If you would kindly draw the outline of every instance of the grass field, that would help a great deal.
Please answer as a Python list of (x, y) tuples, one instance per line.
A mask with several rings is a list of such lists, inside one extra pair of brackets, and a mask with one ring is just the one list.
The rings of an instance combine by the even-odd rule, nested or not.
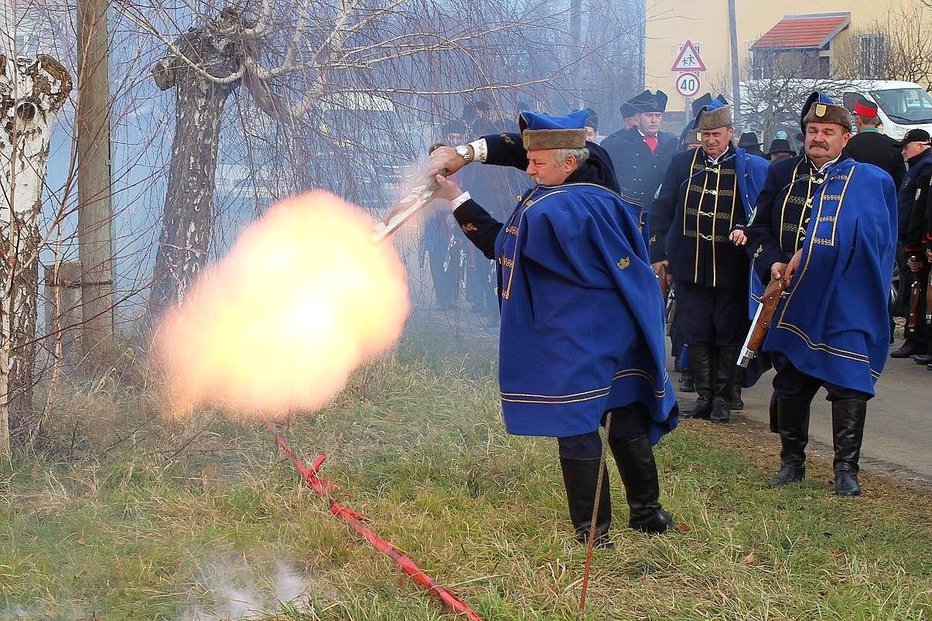
[[(162, 419), (146, 391), (83, 390), (60, 400), (63, 421), (84, 421), (60, 459), (20, 459), (4, 466), (0, 480), (0, 619), (221, 619), (436, 620), (454, 617), (328, 512), (326, 504), (307, 490), (260, 422), (231, 422), (209, 411), (180, 422)], [(932, 498), (867, 473), (861, 477), (867, 494), (858, 499), (839, 499), (830, 492), (830, 464), (813, 461), (808, 483), (779, 490), (765, 489), (776, 462), (776, 438), (751, 427), (686, 421), (657, 448), (665, 506), (681, 522), (678, 532), (654, 538), (624, 529), (628, 512), (617, 472), (610, 466), (615, 515), (615, 549), (596, 552), (585, 619), (922, 620), (932, 617)], [(372, 527), (488, 620), (575, 620), (586, 550), (568, 543), (570, 532), (554, 440), (506, 436), (500, 423), (494, 377), (488, 364), (470, 357), (442, 366), (410, 351), (376, 363), (361, 371), (335, 403), (313, 417), (294, 415), (286, 439), (308, 461), (322, 451), (331, 457), (321, 474), (337, 485), (336, 499), (370, 518)]]

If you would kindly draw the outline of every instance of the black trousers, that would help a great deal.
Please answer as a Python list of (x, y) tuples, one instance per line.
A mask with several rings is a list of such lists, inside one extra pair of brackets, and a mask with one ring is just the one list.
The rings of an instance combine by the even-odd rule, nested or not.
[(676, 281), (676, 287), (678, 322), (688, 345), (713, 346), (739, 346), (743, 343), (750, 325), (748, 309), (748, 293), (746, 287), (711, 287), (683, 281)]
[[(909, 287), (906, 291), (907, 309), (907, 322), (904, 328), (904, 336), (906, 340), (915, 342), (920, 347), (932, 346), (929, 340), (929, 327), (926, 320), (927, 306), (926, 292), (928, 283), (930, 264), (923, 259), (921, 270), (917, 272), (906, 271), (905, 278), (908, 282)], [(919, 290), (918, 304), (917, 308), (918, 320), (916, 328), (909, 328), (909, 305), (911, 301), (912, 285), (918, 279)]]
[[(609, 428), (609, 442), (631, 439), (646, 434), (651, 423), (649, 414), (644, 404), (636, 403), (611, 410), (612, 416)], [(593, 431), (585, 434), (558, 438), (559, 454), (561, 458), (572, 459), (599, 459), (602, 453), (602, 440), (598, 431)], [(601, 424), (605, 425), (605, 416)]]
[(773, 381), (774, 395), (779, 399), (811, 402), (820, 387), (825, 387), (828, 393), (827, 400), (832, 401), (851, 399), (868, 401), (873, 395), (860, 391), (835, 385), (809, 375), (796, 368), (786, 356), (773, 351), (771, 355), (776, 374)]

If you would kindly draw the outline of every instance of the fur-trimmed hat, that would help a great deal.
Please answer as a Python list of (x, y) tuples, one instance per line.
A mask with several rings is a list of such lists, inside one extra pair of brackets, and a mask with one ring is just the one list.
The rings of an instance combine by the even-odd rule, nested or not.
[(528, 151), (562, 149), (583, 149), (586, 144), (586, 131), (584, 127), (588, 114), (585, 110), (579, 110), (561, 117), (557, 117), (526, 111), (522, 111), (519, 116), (519, 124), (522, 134), (524, 148)]
[(650, 90), (646, 90), (627, 101), (626, 104), (634, 109), (635, 113), (664, 113), (668, 99), (667, 95), (662, 91), (658, 89), (654, 94)]
[(702, 131), (711, 130), (732, 125), (733, 121), (731, 107), (721, 95), (707, 105), (702, 106), (698, 112), (693, 123), (693, 128)]
[(814, 91), (807, 99), (802, 108), (800, 124), (804, 132), (809, 122), (832, 123), (841, 126), (850, 133), (852, 120), (850, 111), (843, 106), (834, 103), (832, 99), (822, 92)]

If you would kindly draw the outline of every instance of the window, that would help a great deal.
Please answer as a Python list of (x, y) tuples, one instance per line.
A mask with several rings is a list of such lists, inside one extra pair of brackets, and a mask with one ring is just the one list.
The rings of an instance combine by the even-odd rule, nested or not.
[(882, 78), (883, 66), (885, 62), (886, 46), (885, 36), (881, 33), (859, 34), (857, 39), (858, 65), (859, 75), (866, 78)]
[(777, 73), (778, 59), (781, 53), (771, 50), (763, 50), (752, 52), (752, 71), (753, 79), (772, 79), (777, 77)]

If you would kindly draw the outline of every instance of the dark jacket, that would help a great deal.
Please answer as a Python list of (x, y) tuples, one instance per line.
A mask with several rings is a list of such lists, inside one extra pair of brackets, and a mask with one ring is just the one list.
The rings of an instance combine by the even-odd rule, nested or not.
[[(899, 222), (900, 238), (904, 244), (906, 255), (924, 257), (924, 250), (932, 239), (932, 228), (932, 183), (932, 149), (927, 149), (909, 161), (910, 167), (899, 195), (900, 223)], [(904, 215), (903, 208), (907, 208)]]
[(909, 229), (913, 226), (912, 222), (914, 209), (918, 206), (924, 213), (924, 204), (928, 190), (928, 179), (932, 171), (932, 149), (928, 149), (908, 160), (909, 167), (898, 192), (898, 238), (901, 242), (909, 240)]
[(662, 180), (671, 159), (678, 149), (678, 141), (675, 135), (664, 132), (658, 132), (658, 145), (652, 154), (637, 127), (633, 127), (626, 130), (620, 130), (603, 139), (601, 145), (611, 158), (618, 180), (622, 197), (643, 208), (650, 205)]
[(859, 162), (871, 163), (886, 171), (893, 179), (896, 188), (900, 187), (906, 171), (905, 163), (902, 156), (901, 148), (897, 147), (895, 141), (890, 137), (875, 131), (862, 131), (851, 138), (846, 146), (844, 154)]

